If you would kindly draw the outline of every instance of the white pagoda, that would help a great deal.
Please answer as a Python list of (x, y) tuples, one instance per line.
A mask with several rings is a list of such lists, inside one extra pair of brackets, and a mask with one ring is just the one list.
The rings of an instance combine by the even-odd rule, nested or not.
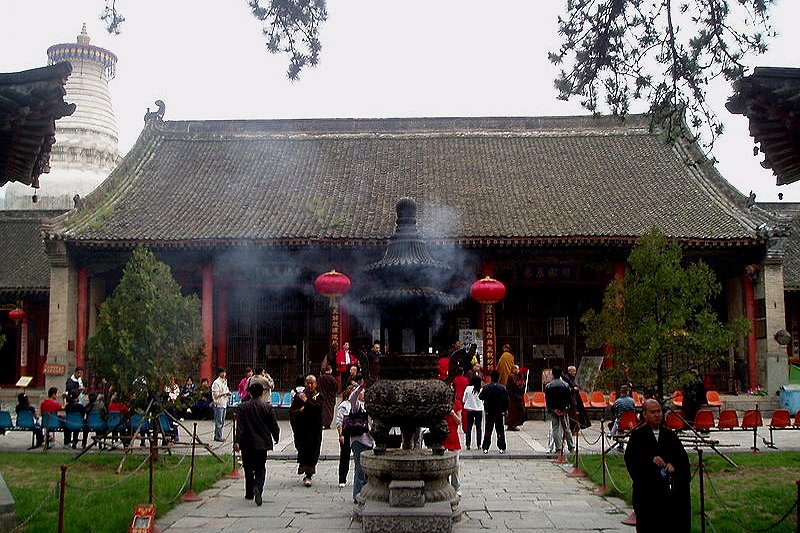
[(74, 206), (76, 194), (83, 198), (105, 179), (116, 166), (121, 157), (118, 151), (118, 132), (113, 112), (108, 83), (114, 76), (117, 57), (108, 50), (92, 45), (84, 24), (76, 43), (56, 44), (47, 50), (49, 64), (70, 61), (73, 70), (67, 81), (65, 101), (76, 104), (75, 113), (58, 121), (56, 125), (56, 142), (52, 147), (50, 162), (50, 172), (40, 177), (40, 188), (36, 189), (17, 183), (9, 183), (6, 188), (5, 209), (69, 209)]

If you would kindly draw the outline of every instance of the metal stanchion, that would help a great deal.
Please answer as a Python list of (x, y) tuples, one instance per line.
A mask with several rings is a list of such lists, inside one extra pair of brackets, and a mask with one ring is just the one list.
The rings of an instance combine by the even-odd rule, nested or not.
[(757, 432), (758, 426), (761, 422), (761, 416), (759, 406), (757, 402), (756, 404), (757, 422), (753, 426), (753, 445), (751, 448), (751, 453), (758, 453), (759, 450), (757, 446)]
[(800, 480), (797, 480), (796, 483), (797, 488), (796, 509), (797, 514), (796, 521), (796, 533), (800, 533)]
[[(569, 477), (577, 478), (580, 477), (587, 477), (586, 473), (579, 469), (579, 449), (580, 433), (580, 429), (578, 429), (578, 433), (576, 433), (575, 444), (575, 452), (574, 467), (572, 471), (566, 475)], [(581, 428), (578, 424), (576, 427)]]
[(606, 482), (606, 458), (605, 437), (605, 433), (604, 429), (605, 425), (604, 417), (601, 417), (601, 423), (600, 427), (601, 433), (600, 439), (601, 443), (601, 459), (602, 481), (602, 485), (592, 493), (595, 495), (602, 496), (609, 494), (610, 490)]
[[(232, 451), (232, 470), (227, 474), (223, 477), (230, 479), (240, 479), (241, 475), (238, 468), (236, 457), (236, 452), (235, 447)], [(233, 414), (232, 439), (235, 443), (235, 438), (236, 433), (238, 413), (234, 412)]]
[(64, 529), (64, 505), (65, 501), (66, 481), (66, 473), (68, 468), (67, 465), (61, 465), (60, 491), (59, 498), (58, 523), (58, 527), (57, 529), (58, 533), (63, 533)]
[(192, 446), (191, 455), (191, 462), (189, 478), (189, 486), (187, 492), (182, 495), (181, 500), (185, 502), (192, 502), (201, 501), (202, 499), (193, 489), (193, 480), (195, 465), (195, 450), (197, 435), (197, 423), (195, 422), (193, 426)]
[(156, 442), (156, 437), (151, 435), (150, 442), (150, 446), (148, 462), (149, 464), (149, 475), (148, 498), (148, 503), (152, 505), (154, 504), (154, 457)]
[(705, 500), (704, 497), (704, 473), (703, 450), (697, 447), (698, 459), (699, 490), (700, 509), (701, 533), (705, 533), (706, 529)]

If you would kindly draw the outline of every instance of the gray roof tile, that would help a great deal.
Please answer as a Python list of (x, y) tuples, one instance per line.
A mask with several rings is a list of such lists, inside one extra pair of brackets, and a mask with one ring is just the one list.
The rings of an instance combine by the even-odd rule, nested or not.
[(745, 199), (709, 166), (685, 164), (697, 154), (693, 146), (668, 146), (649, 130), (646, 117), (631, 117), (623, 124), (606, 116), (549, 118), (372, 119), (156, 122), (148, 124), (134, 147), (107, 181), (86, 199), (86, 208), (59, 218), (48, 230), (54, 237), (83, 242), (217, 244), (225, 241), (267, 243), (306, 242), (372, 242), (388, 239), (394, 230), (394, 205), (401, 196), (413, 196), (419, 205), (420, 230), (428, 237), (465, 242), (522, 242), (577, 239), (592, 241), (635, 238), (656, 225), (669, 236), (692, 240), (753, 243), (760, 218), (743, 208)]

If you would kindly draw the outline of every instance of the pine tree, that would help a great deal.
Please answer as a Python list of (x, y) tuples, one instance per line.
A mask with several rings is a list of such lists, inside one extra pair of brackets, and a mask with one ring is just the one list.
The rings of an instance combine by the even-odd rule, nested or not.
[(723, 362), (729, 349), (749, 331), (749, 323), (742, 317), (725, 324), (720, 321), (712, 305), (713, 299), (720, 293), (721, 287), (710, 267), (701, 261), (682, 267), (682, 251), (677, 243), (669, 240), (656, 228), (638, 240), (629, 257), (624, 279), (612, 281), (606, 290), (600, 313), (590, 310), (581, 318), (587, 335), (587, 345), (591, 347), (612, 346), (615, 368), (605, 372), (603, 379), (607, 384), (630, 381), (647, 389), (655, 389), (662, 398), (666, 386), (670, 390), (679, 388), (692, 377), (689, 370)]
[(173, 376), (183, 376), (196, 369), (202, 357), (203, 344), (199, 298), (195, 295), (184, 297), (167, 264), (158, 261), (152, 252), (145, 248), (136, 248), (124, 269), (122, 279), (112, 294), (101, 306), (98, 326), (87, 342), (87, 351), (92, 372), (99, 378), (105, 378), (112, 384), (119, 397), (135, 406), (144, 406), (149, 398), (162, 392), (164, 385)]

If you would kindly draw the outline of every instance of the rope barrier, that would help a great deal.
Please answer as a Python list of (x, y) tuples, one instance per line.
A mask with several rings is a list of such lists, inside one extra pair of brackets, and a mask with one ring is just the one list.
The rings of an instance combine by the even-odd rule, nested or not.
[(616, 484), (611, 474), (611, 470), (606, 463), (606, 472), (610, 482), (615, 489), (616, 490), (621, 494), (627, 494), (631, 491), (632, 487), (629, 487), (623, 490)]
[[(590, 475), (590, 477), (596, 475), (600, 470), (602, 466), (603, 466), (602, 462), (598, 464), (594, 470)], [(587, 470), (585, 462), (582, 455), (580, 456), (579, 457), (579, 462), (583, 467), (584, 471), (586, 471)]]
[(89, 487), (77, 485), (73, 485), (72, 483), (67, 483), (65, 487), (82, 491), (91, 492), (97, 492), (107, 490), (115, 487), (131, 478), (142, 469), (150, 457), (145, 455), (144, 459), (137, 467), (124, 477), (109, 485), (98, 487)]
[(177, 493), (173, 498), (166, 500), (161, 500), (155, 497), (156, 503), (165, 504), (169, 504), (175, 501), (183, 494), (184, 490), (188, 483), (191, 473), (191, 467), (187, 472), (187, 474), (183, 483), (179, 489)]
[(586, 438), (585, 433), (582, 429), (579, 429), (579, 434), (583, 439), (585, 443), (591, 446), (595, 445), (599, 442), (602, 437), (602, 429), (601, 427), (601, 432), (596, 439), (592, 442), (591, 442)]
[[(795, 511), (797, 504), (796, 500), (781, 518), (775, 523), (764, 528), (753, 529), (748, 527), (737, 519), (735, 515), (725, 501), (720, 495), (706, 470), (705, 476), (714, 493), (716, 498), (719, 503), (734, 522), (745, 530), (753, 532), (765, 532), (773, 529), (781, 524)], [(710, 519), (707, 523), (711, 524)]]
[(23, 531), (31, 521), (35, 517), (44, 509), (45, 505), (51, 498), (59, 495), (59, 486), (57, 484), (52, 487), (50, 492), (45, 494), (44, 498), (39, 503), (30, 515), (29, 515), (12, 529), (11, 528), (10, 533), (15, 533)]

